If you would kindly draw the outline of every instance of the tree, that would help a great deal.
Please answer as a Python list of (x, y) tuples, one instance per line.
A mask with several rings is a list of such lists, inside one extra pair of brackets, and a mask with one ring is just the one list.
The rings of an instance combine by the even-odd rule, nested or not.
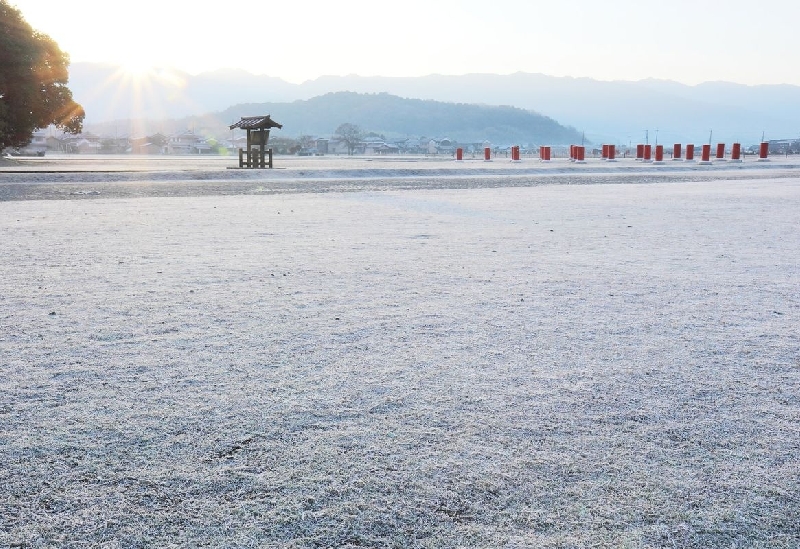
[(50, 37), (35, 30), (25, 21), (19, 10), (9, 5), (7, 0), (0, 0), (0, 150), (6, 147), (20, 147), (28, 144), (34, 131), (52, 124), (69, 133), (80, 133), (85, 115), (83, 108), (73, 100), (71, 90), (67, 87), (69, 58)]
[(352, 155), (356, 147), (363, 139), (363, 132), (358, 126), (350, 123), (343, 123), (335, 130), (335, 136), (337, 137), (347, 145), (349, 155)]

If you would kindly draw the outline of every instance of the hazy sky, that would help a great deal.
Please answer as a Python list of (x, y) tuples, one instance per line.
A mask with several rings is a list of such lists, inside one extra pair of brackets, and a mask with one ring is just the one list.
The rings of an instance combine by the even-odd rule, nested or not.
[(198, 0), (10, 0), (34, 28), (51, 36), (74, 61), (106, 61), (135, 67), (168, 66), (194, 73), (225, 67), (236, 67), (297, 82), (325, 75), (417, 76), (435, 73), (443, 74), (535, 72), (558, 76), (590, 77), (603, 80), (661, 78), (693, 84), (717, 79), (749, 84), (800, 84), (797, 31), (800, 20), (800, 0), (676, 0), (658, 1), (568, 0), (508, 0), (504, 1), (404, 0), (385, 2), (354, 0), (206, 1)]

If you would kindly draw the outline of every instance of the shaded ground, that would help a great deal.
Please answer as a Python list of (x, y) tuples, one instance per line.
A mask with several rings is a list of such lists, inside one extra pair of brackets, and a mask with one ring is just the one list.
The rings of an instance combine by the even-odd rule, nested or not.
[(458, 177), (423, 179), (439, 189), (393, 190), (397, 178), (337, 192), (162, 198), (24, 201), (0, 202), (0, 546), (457, 547), (797, 547), (800, 543), (800, 337), (800, 264), (800, 184), (796, 178), (761, 179), (761, 172), (750, 179), (611, 184), (591, 175), (593, 184), (474, 188)]

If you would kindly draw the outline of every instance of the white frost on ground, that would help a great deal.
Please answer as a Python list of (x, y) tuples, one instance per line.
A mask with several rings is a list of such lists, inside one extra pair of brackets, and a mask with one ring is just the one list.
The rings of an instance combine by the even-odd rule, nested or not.
[(0, 546), (423, 547), (796, 547), (800, 544), (800, 181), (786, 178), (640, 184), (546, 185), (495, 188), (332, 192), (259, 195), (0, 202)]

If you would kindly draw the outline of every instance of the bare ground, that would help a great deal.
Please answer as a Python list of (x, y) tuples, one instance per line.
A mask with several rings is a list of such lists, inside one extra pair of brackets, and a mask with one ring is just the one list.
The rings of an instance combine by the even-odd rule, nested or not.
[[(800, 183), (796, 177), (754, 171), (736, 179), (677, 175), (639, 185), (626, 175), (583, 175), (576, 186), (530, 176), (462, 176), (354, 180), (329, 189), (330, 178), (316, 179), (287, 192), (225, 196), (218, 192), (143, 198), (89, 194), (61, 196), (93, 200), (28, 200), (20, 195), (0, 206), (0, 547), (800, 547), (800, 267)], [(30, 182), (29, 188), (92, 190), (92, 181)], [(101, 181), (110, 188), (159, 186), (159, 175), (130, 182)], [(161, 182), (180, 195), (182, 181)], [(404, 189), (408, 180), (431, 183)]]

